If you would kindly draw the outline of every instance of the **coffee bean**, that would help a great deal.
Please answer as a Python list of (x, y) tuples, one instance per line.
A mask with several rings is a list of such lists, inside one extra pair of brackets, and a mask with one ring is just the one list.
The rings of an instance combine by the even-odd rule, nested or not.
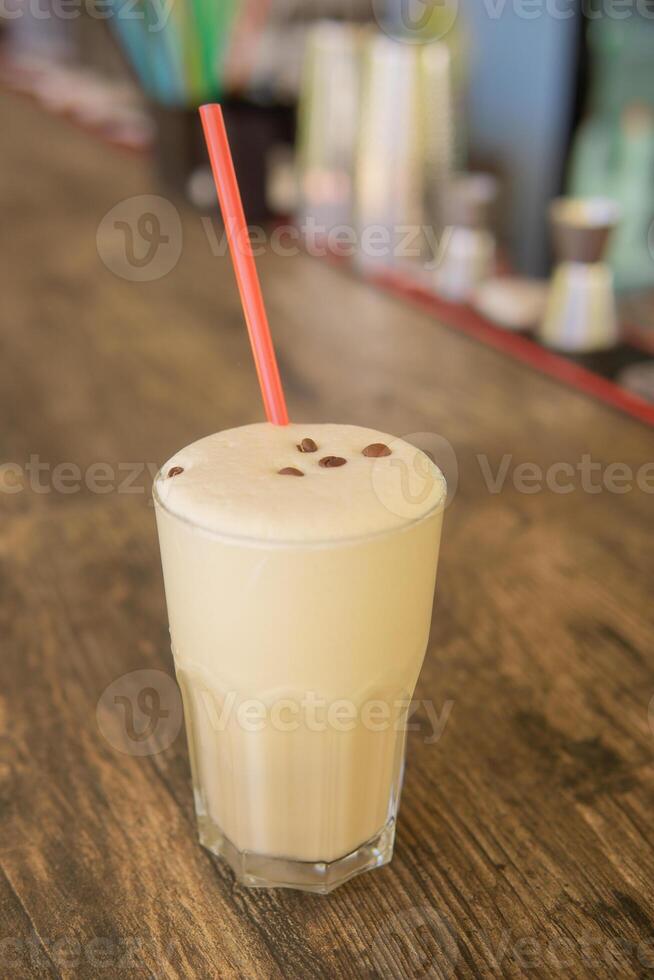
[(304, 473), (300, 470), (294, 467), (285, 467), (278, 471), (278, 475), (283, 475), (304, 476)]
[(367, 457), (377, 458), (391, 455), (391, 450), (387, 445), (380, 443), (373, 443), (363, 449), (363, 455)]
[(184, 472), (183, 467), (179, 466), (173, 466), (168, 472), (168, 477), (174, 477)]
[(297, 444), (297, 449), (302, 453), (311, 453), (316, 452), (318, 448), (317, 445), (313, 439), (307, 437), (303, 438), (299, 444)]
[(339, 467), (346, 464), (347, 461), (344, 458), (335, 456), (327, 456), (320, 459), (319, 463), (320, 467), (329, 468)]

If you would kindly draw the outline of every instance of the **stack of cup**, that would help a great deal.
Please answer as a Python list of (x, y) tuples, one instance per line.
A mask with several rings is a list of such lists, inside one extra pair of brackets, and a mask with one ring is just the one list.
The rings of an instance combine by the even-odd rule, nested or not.
[(452, 53), (446, 42), (407, 43), (374, 30), (327, 22), (317, 24), (309, 34), (299, 115), (298, 152), (300, 195), (298, 218), (300, 225), (312, 222), (328, 232), (338, 226), (352, 226), (358, 246), (359, 266), (402, 265), (407, 260), (433, 259), (433, 232), (440, 233), (444, 221), (443, 202), (446, 197), (455, 154), (454, 94)]
[[(356, 175), (356, 213), (360, 245), (360, 263), (367, 264), (384, 259), (386, 264), (399, 265), (405, 260), (430, 257), (426, 226), (439, 229), (443, 220), (442, 205), (454, 159), (454, 132), (451, 53), (445, 43), (405, 44), (384, 35), (371, 34), (366, 41), (363, 69), (360, 133)], [(381, 242), (382, 237), (390, 244), (384, 256), (366, 249), (366, 233), (373, 239), (373, 229)]]
[(360, 72), (359, 61), (359, 29), (351, 25), (327, 21), (316, 24), (308, 38), (298, 122), (299, 224), (310, 222), (327, 233), (336, 226), (351, 223), (354, 197), (353, 185), (359, 113)]
[(419, 49), (421, 61), (421, 81), (423, 93), (422, 107), (425, 133), (425, 202), (428, 219), (441, 231), (444, 223), (444, 203), (447, 187), (453, 168), (456, 154), (455, 143), (455, 123), (452, 56), (447, 44), (434, 42), (423, 46)]
[(383, 35), (373, 34), (366, 41), (363, 67), (361, 114), (356, 176), (356, 222), (358, 231), (360, 264), (393, 264), (408, 235), (420, 231), (423, 219), (423, 193), (424, 129), (422, 125), (419, 91), (419, 62), (415, 46), (400, 43)]

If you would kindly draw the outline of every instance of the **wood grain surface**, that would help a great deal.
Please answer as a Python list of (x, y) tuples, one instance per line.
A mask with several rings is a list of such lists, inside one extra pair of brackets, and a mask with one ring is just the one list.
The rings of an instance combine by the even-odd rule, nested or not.
[[(181, 446), (205, 433), (262, 418), (259, 398), (229, 261), (213, 254), (200, 217), (176, 201), (183, 228), (182, 255), (172, 272), (153, 282), (132, 282), (110, 272), (95, 246), (98, 227), (107, 211), (131, 196), (156, 193), (147, 161), (104, 147), (73, 127), (12, 96), (0, 103), (2, 216), (6, 250), (0, 329), (1, 522), (0, 527), (0, 977), (324, 978), (425, 977), (639, 977), (654, 974), (653, 698), (653, 436), (649, 430), (474, 343), (315, 259), (264, 254), (259, 263), (292, 418), (359, 423), (400, 434), (437, 433), (453, 445), (459, 486), (447, 513), (431, 641), (416, 696), (452, 710), (441, 737), (434, 743), (429, 713), (421, 706), (411, 735), (395, 858), (388, 868), (360, 877), (325, 898), (286, 891), (249, 891), (196, 842), (187, 750), (183, 731), (159, 753), (139, 757), (116, 750), (99, 730), (96, 706), (110, 683), (135, 670), (173, 672), (150, 490), (151, 470)], [(522, 486), (520, 464), (578, 466), (587, 455), (595, 466), (592, 493), (576, 469), (569, 494)], [(616, 462), (629, 467), (632, 488), (612, 493), (603, 485), (626, 471), (606, 469)], [(85, 486), (90, 466), (105, 464), (104, 492)], [(509, 456), (505, 479), (492, 493), (487, 481)]]

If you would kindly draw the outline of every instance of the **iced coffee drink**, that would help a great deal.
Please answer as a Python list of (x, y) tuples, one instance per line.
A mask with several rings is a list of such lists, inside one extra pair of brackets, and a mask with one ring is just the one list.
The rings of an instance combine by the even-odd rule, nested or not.
[(359, 872), (391, 860), (404, 757), (405, 718), (423, 660), (429, 632), (445, 493), (444, 479), (435, 464), (412, 444), (377, 431), (354, 426), (318, 424), (275, 426), (266, 423), (240, 427), (204, 438), (175, 454), (156, 477), (154, 493), (175, 666), (183, 697), (200, 838), (205, 847), (224, 857), (244, 884), (295, 887), (324, 893)]

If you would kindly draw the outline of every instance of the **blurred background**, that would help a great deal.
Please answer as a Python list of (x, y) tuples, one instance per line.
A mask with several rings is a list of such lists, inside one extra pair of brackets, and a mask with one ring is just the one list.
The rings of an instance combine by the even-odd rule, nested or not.
[(385, 277), (400, 289), (417, 288), (446, 303), (466, 307), (498, 329), (522, 333), (630, 390), (635, 397), (654, 400), (654, 257), (654, 2), (649, 0), (421, 0), (6, 0), (2, 9), (0, 74), (5, 86), (29, 96), (108, 141), (151, 156), (153, 188), (206, 212), (215, 202), (196, 110), (202, 101), (223, 101), (249, 222), (285, 222), (328, 242), (330, 252), (345, 254), (361, 273)]

